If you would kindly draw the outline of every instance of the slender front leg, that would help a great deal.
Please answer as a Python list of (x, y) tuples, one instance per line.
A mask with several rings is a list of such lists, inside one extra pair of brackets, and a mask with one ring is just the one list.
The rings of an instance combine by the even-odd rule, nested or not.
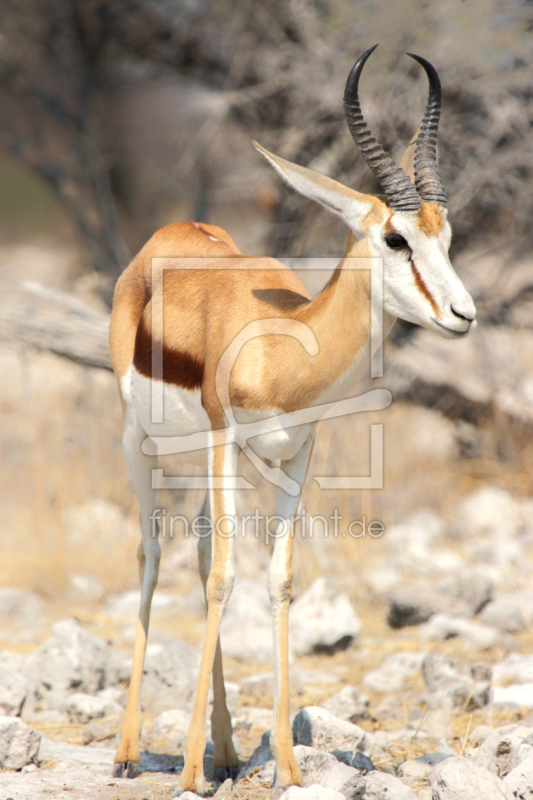
[[(274, 716), (273, 726), (270, 739), (272, 751), (276, 758), (277, 766), (276, 786), (301, 785), (301, 773), (293, 755), (293, 738), (289, 718), (289, 673), (288, 640), (289, 605), (291, 596), (292, 579), (293, 519), (298, 509), (299, 497), (288, 496), (282, 489), (278, 489), (277, 506), (276, 515), (281, 518), (277, 528), (272, 559), (269, 571), (268, 586), (272, 609), (275, 677)], [(281, 468), (303, 488), (314, 439), (312, 435), (297, 454), (289, 461), (282, 462)]]
[(138, 551), (139, 572), (141, 585), (141, 600), (135, 640), (132, 672), (128, 695), (127, 705), (123, 718), (120, 744), (115, 755), (113, 771), (113, 776), (133, 778), (139, 775), (141, 718), (140, 699), (141, 686), (152, 599), (157, 582), (160, 556), (160, 546), (158, 540), (158, 525), (155, 518), (156, 491), (152, 489), (152, 468), (157, 467), (157, 458), (144, 456), (141, 450), (142, 441), (145, 435), (132, 412), (128, 411), (123, 438), (124, 451), (134, 487), (139, 502), (141, 519), (142, 541)]
[[(213, 488), (212, 482), (209, 490), (213, 524), (212, 543), (212, 562), (206, 586), (207, 616), (206, 632), (201, 660), (197, 690), (191, 722), (188, 730), (186, 744), (186, 760), (180, 783), (181, 789), (203, 793), (204, 787), (203, 758), (205, 749), (205, 727), (207, 703), (210, 678), (216, 653), (222, 613), (232, 591), (234, 579), (234, 527), (236, 526), (234, 489)], [(238, 446), (234, 444), (218, 444), (209, 449), (209, 463), (208, 468), (210, 478), (219, 478), (237, 475)]]
[[(235, 778), (239, 770), (239, 760), (232, 741), (232, 729), (231, 716), (227, 707), (223, 672), (222, 655), (219, 636), (217, 640), (213, 666), (213, 708), (211, 718), (211, 730), (214, 743), (214, 756), (213, 763), (215, 779), (223, 781), (228, 777)], [(212, 533), (200, 537), (198, 543), (199, 569), (205, 595), (212, 559)], [(199, 517), (210, 519), (209, 496), (207, 493)]]

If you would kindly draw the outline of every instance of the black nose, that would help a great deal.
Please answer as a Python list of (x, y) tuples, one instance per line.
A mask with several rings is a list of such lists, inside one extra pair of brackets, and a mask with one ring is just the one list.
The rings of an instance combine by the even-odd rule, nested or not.
[(456, 317), (466, 321), (470, 323), (476, 318), (474, 317), (470, 317), (463, 314), (458, 311), (451, 304), (450, 308), (452, 312)]

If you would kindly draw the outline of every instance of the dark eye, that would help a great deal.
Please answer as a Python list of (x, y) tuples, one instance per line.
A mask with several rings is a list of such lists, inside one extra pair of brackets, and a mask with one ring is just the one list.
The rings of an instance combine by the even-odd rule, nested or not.
[(391, 233), (386, 236), (385, 240), (389, 248), (396, 250), (409, 247), (404, 237), (397, 233)]

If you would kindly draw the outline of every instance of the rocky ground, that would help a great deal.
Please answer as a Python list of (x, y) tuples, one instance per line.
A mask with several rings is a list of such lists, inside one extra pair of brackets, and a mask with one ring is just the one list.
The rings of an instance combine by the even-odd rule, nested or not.
[[(270, 617), (263, 566), (255, 578), (238, 579), (222, 625), (229, 702), (242, 769), (236, 781), (208, 787), (218, 797), (340, 800), (344, 798), (436, 800), (533, 797), (533, 671), (532, 642), (533, 594), (525, 590), (530, 580), (533, 533), (533, 505), (501, 489), (485, 488), (466, 496), (453, 523), (446, 523), (434, 512), (420, 511), (391, 526), (376, 544), (382, 552), (366, 575), (368, 601), (355, 602), (339, 581), (319, 577), (295, 597), (291, 610), (291, 705), (296, 758), (302, 770), (304, 789), (274, 790), (275, 764), (269, 748), (273, 685)], [(84, 798), (169, 798), (175, 795), (183, 762), (183, 744), (193, 700), (203, 623), (203, 601), (190, 556), (193, 542), (176, 543), (162, 569), (162, 588), (156, 592), (143, 686), (142, 775), (133, 781), (111, 779), (111, 767), (127, 690), (138, 592), (106, 593), (96, 578), (78, 573), (71, 581), (76, 594), (74, 617), (59, 619), (60, 607), (34, 593), (4, 586), (0, 591), (3, 648), (0, 655), (0, 789), (2, 797), (24, 800), (53, 796)], [(211, 743), (207, 724), (206, 777), (211, 780)], [(178, 595), (168, 590), (171, 575), (188, 590)]]

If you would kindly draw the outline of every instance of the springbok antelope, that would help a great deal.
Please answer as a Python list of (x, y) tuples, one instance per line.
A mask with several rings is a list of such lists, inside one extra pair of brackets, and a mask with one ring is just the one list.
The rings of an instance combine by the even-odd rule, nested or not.
[[(216, 386), (217, 367), (224, 354), (245, 328), (265, 319), (276, 324), (247, 338), (234, 361), (228, 390), (233, 420), (269, 419), (351, 396), (372, 357), (371, 331), (376, 310), (371, 305), (369, 272), (345, 268), (349, 257), (378, 257), (383, 263), (383, 290), (380, 300), (385, 337), (398, 316), (452, 338), (463, 337), (475, 324), (475, 305), (452, 268), (448, 255), (451, 237), (444, 190), (437, 171), (436, 148), (441, 102), (440, 80), (433, 66), (421, 57), (411, 55), (425, 69), (429, 82), (429, 97), (421, 125), (398, 167), (372, 136), (359, 107), (358, 88), (360, 74), (373, 48), (362, 54), (347, 78), (344, 99), (345, 118), (359, 151), (381, 183), (386, 199), (359, 193), (327, 177), (287, 161), (253, 144), (293, 189), (341, 217), (349, 229), (344, 255), (324, 289), (312, 300), (292, 270), (271, 258), (256, 260), (241, 254), (229, 235), (216, 226), (192, 223), (174, 224), (157, 231), (122, 275), (116, 287), (110, 334), (111, 355), (125, 411), (124, 451), (140, 506), (142, 537), (138, 557), (142, 591), (130, 688), (113, 775), (133, 777), (139, 773), (140, 693), (151, 603), (158, 576), (160, 548), (150, 522), (157, 501), (150, 477), (158, 458), (145, 444), (151, 436), (183, 436), (207, 430), (208, 488), (201, 513), (212, 520), (211, 535), (199, 539), (199, 566), (206, 599), (207, 619), (196, 697), (186, 741), (186, 759), (180, 785), (183, 790), (204, 791), (205, 720), (211, 672), (213, 676), (212, 728), (215, 777), (234, 775), (240, 764), (232, 742), (231, 718), (226, 703), (218, 625), (234, 582), (233, 542), (228, 516), (235, 515), (235, 477), (238, 473), (239, 445)], [(291, 593), (292, 521), (300, 498), (279, 488), (276, 515), (287, 523), (275, 540), (268, 581), (273, 616), (275, 691), (271, 745), (277, 761), (277, 786), (299, 784), (302, 778), (294, 757), (289, 714), (288, 665), (288, 616)], [(252, 440), (257, 457), (281, 461), (282, 470), (302, 488), (317, 422), (274, 428)], [(156, 383), (164, 398), (164, 420), (155, 424), (150, 415), (152, 392)], [(174, 267), (164, 275), (154, 258), (170, 256)], [(152, 369), (152, 351), (163, 356), (160, 373)], [(156, 306), (165, 313), (159, 331), (154, 327)], [(308, 338), (290, 334), (291, 326), (308, 331)], [(234, 269), (220, 270), (228, 262)]]

